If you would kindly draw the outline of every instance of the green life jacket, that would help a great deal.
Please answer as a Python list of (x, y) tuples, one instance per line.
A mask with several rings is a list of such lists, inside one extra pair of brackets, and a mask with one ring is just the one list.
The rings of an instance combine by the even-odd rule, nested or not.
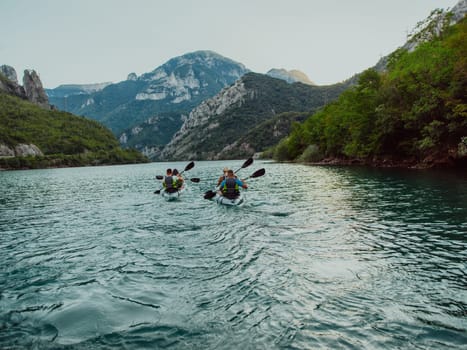
[(236, 181), (236, 179), (232, 178), (226, 178), (224, 184), (222, 191), (225, 197), (230, 198), (234, 198), (238, 196), (240, 192), (239, 191), (239, 187)]
[(166, 176), (164, 179), (163, 186), (166, 190), (168, 192), (173, 192), (177, 191), (176, 180), (171, 176)]

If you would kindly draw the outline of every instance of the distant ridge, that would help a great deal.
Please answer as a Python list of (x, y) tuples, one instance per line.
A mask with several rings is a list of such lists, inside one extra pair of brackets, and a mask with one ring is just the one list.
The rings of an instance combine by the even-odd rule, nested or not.
[(60, 98), (67, 97), (71, 95), (88, 94), (100, 91), (112, 83), (113, 82), (106, 82), (104, 83), (82, 84), (64, 84), (57, 87), (53, 89), (46, 89), (46, 92), (49, 98)]
[(293, 83), (300, 82), (309, 85), (315, 85), (308, 77), (306, 74), (301, 71), (297, 70), (292, 70), (288, 71), (282, 68), (280, 69), (275, 69), (275, 68), (270, 70), (265, 74), (274, 78), (275, 78), (283, 80), (289, 83)]

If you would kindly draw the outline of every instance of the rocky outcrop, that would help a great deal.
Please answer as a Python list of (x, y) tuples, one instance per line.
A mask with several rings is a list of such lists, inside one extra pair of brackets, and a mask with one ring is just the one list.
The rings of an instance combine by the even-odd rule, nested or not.
[(6, 65), (2, 65), (1, 67), (0, 65), (0, 73), (4, 75), (8, 80), (16, 84), (18, 84), (17, 74), (14, 68), (10, 66)]
[(175, 134), (170, 142), (165, 147), (161, 155), (162, 159), (193, 159), (197, 157), (196, 153), (196, 149), (193, 149), (193, 145), (197, 143), (194, 139), (201, 140), (207, 137), (210, 130), (218, 128), (219, 124), (217, 120), (228, 109), (241, 106), (245, 100), (254, 98), (254, 91), (246, 89), (243, 80), (239, 79), (232, 87), (225, 88), (217, 95), (212, 98), (206, 100), (191, 112), (179, 131)]
[(13, 157), (36, 156), (43, 156), (42, 152), (36, 145), (32, 144), (17, 144), (16, 146), (12, 147), (8, 147), (7, 145), (1, 144), (0, 145), (0, 157)]
[(274, 78), (275, 78), (283, 80), (289, 83), (293, 83), (300, 82), (309, 85), (315, 85), (308, 77), (306, 74), (298, 70), (292, 70), (288, 71), (284, 69), (271, 69), (265, 74)]
[(23, 87), (18, 84), (16, 71), (13, 67), (6, 65), (2, 65), (0, 68), (0, 91), (17, 96), (21, 98), (26, 99), (26, 95)]
[(451, 23), (453, 24), (458, 22), (463, 19), (465, 15), (467, 12), (467, 0), (460, 0), (452, 9), (451, 11), (452, 15)]
[(131, 81), (135, 81), (137, 80), (137, 76), (136, 73), (133, 72), (129, 74), (128, 73), (127, 80)]
[(46, 94), (41, 81), (37, 73), (33, 70), (25, 70), (23, 78), (23, 85), (27, 99), (31, 102), (40, 106), (47, 109), (50, 109), (50, 103), (49, 105), (47, 94)]
[(33, 70), (25, 70), (23, 78), (23, 86), (19, 85), (16, 72), (13, 67), (6, 65), (2, 65), (0, 68), (0, 90), (9, 94), (14, 95), (27, 100), (46, 109), (51, 109), (47, 95), (42, 85), (42, 83), (37, 73)]

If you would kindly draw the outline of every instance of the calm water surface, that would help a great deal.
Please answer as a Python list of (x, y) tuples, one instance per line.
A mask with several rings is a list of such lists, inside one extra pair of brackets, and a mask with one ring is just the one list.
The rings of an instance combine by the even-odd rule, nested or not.
[[(179, 202), (166, 202), (152, 191), (158, 188), (153, 176), (163, 173), (168, 164), (160, 163), (127, 166), (0, 172), (0, 348), (13, 349), (153, 349), (158, 348), (195, 349), (467, 349), (467, 177), (463, 174), (354, 168), (313, 167), (257, 162), (240, 173), (246, 176), (263, 166), (267, 175), (250, 181), (246, 205), (240, 208), (224, 208), (202, 198), (224, 166), (240, 167), (242, 161), (220, 162), (199, 162), (187, 175), (202, 178), (202, 183), (192, 185)], [(175, 163), (182, 170), (186, 163)]]

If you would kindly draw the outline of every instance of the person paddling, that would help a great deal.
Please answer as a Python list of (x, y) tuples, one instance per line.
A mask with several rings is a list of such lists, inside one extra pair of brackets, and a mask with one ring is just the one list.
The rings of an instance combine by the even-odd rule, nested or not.
[(173, 176), (172, 169), (168, 168), (166, 171), (166, 176), (164, 177), (163, 186), (166, 192), (171, 193), (173, 193), (177, 191), (176, 179)]
[(227, 173), (229, 169), (228, 167), (224, 167), (223, 171), (223, 175), (220, 176), (217, 183), (217, 187), (219, 187), (223, 180), (224, 181), (227, 177)]
[(228, 170), (227, 174), (227, 178), (226, 178), (221, 182), (220, 187), (220, 192), (223, 196), (227, 198), (232, 199), (237, 198), (240, 193), (239, 188), (241, 187), (245, 189), (249, 188), (248, 187), (246, 183), (242, 181), (235, 177), (233, 170)]
[(172, 174), (174, 178), (175, 176), (176, 188), (178, 189), (182, 188), (184, 180), (182, 176), (178, 171), (177, 169), (173, 169)]

